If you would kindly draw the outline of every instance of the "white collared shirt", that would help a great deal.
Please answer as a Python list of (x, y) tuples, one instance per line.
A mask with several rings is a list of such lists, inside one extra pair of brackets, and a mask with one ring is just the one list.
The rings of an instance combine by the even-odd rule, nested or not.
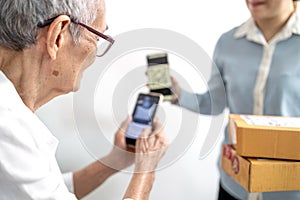
[[(29, 199), (66, 200), (71, 200), (76, 199), (75, 195), (69, 192), (66, 186), (61, 172), (55, 158), (55, 154), (58, 143), (57, 139), (52, 135), (48, 129), (31, 110), (26, 107), (11, 82), (6, 77), (0, 70), (0, 200), (25, 200)], [(66, 177), (72, 181), (69, 173)], [(67, 184), (73, 185), (71, 182)]]

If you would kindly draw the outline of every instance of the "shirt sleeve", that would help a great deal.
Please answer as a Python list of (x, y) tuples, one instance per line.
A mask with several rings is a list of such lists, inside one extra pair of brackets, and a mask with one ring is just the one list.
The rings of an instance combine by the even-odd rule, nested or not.
[(69, 191), (69, 192), (74, 193), (74, 188), (73, 177), (73, 173), (71, 172), (66, 172), (68, 173), (63, 173), (63, 176), (65, 184), (67, 187)]
[(209, 82), (208, 80), (207, 90), (205, 93), (199, 94), (194, 93), (181, 89), (180, 97), (178, 101), (178, 105), (188, 109), (195, 112), (207, 115), (217, 115), (223, 112), (226, 106), (226, 96), (225, 85), (222, 76), (222, 63), (219, 55), (222, 47), (221, 43), (222, 43), (220, 38), (215, 48), (213, 61), (211, 65), (211, 74)]

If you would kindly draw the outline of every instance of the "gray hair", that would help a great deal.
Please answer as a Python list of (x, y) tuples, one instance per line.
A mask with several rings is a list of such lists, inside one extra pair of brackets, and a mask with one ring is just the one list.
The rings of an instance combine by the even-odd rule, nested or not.
[[(27, 47), (29, 47), (35, 43), (38, 29), (37, 24), (54, 17), (63, 14), (71, 16), (75, 18), (83, 23), (90, 24), (94, 21), (96, 17), (97, 7), (102, 0), (0, 0), (0, 46), (14, 50), (20, 51)], [(79, 41), (81, 32), (79, 27), (71, 23), (70, 28), (73, 38), (76, 43)]]

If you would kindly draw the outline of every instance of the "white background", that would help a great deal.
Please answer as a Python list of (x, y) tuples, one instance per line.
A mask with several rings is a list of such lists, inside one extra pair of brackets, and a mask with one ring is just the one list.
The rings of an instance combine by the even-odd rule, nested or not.
[[(125, 1), (115, 0), (107, 0), (107, 23), (109, 27), (109, 34), (113, 36), (136, 29), (147, 28), (158, 28), (171, 30), (184, 35), (197, 43), (211, 56), (213, 52), (214, 46), (219, 36), (224, 32), (240, 24), (250, 16), (243, 0), (232, 0), (228, 1), (220, 0), (209, 1), (195, 0), (177, 1), (179, 0), (153, 0), (149, 1), (141, 0), (129, 0)], [(199, 117), (200, 122), (200, 126), (197, 131), (196, 137), (193, 143), (183, 156), (170, 166), (157, 172), (156, 175), (156, 180), (151, 193), (151, 199), (216, 199), (218, 187), (218, 183), (217, 158), (219, 154), (222, 137), (220, 137), (213, 151), (204, 159), (199, 159), (199, 155), (204, 136), (200, 134), (207, 129), (206, 122), (208, 121), (207, 117), (191, 113), (195, 117)], [(55, 99), (40, 109), (37, 113), (53, 133), (60, 141), (57, 153), (57, 158), (63, 172), (78, 169), (95, 160), (86, 150), (80, 141), (73, 118), (72, 105), (73, 97), (72, 93)], [(131, 176), (129, 173), (120, 173), (115, 175), (108, 180), (99, 188), (85, 198), (86, 200), (101, 199), (121, 199), (125, 191)], [(115, 128), (111, 114), (103, 109), (103, 114), (99, 117), (98, 121), (111, 130), (110, 134), (114, 133)], [(165, 105), (168, 111), (173, 113), (164, 113), (169, 116), (168, 121), (172, 121), (172, 117), (181, 109), (170, 105)], [(191, 85), (195, 86), (200, 85), (195, 91), (202, 91), (201, 81), (194, 78), (189, 79)], [(167, 137), (172, 141), (175, 136), (166, 131)], [(104, 101), (110, 101), (111, 99), (105, 96), (99, 96)], [(127, 63), (126, 58), (123, 62), (125, 67)], [(90, 67), (96, 67), (97, 61), (96, 62)], [(100, 106), (98, 112), (102, 111)]]

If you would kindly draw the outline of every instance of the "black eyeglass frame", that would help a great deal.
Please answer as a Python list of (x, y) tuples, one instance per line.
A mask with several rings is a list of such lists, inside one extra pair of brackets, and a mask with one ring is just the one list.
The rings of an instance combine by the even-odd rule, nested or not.
[[(100, 57), (106, 54), (111, 47), (115, 41), (111, 36), (107, 35), (104, 34), (87, 25), (80, 22), (76, 19), (72, 17), (70, 17), (70, 19), (72, 23), (77, 24), (85, 28), (91, 32), (95, 34), (100, 37), (109, 42), (110, 45), (107, 48), (101, 55), (95, 55), (99, 57)], [(41, 28), (45, 27), (49, 25), (53, 22), (55, 18), (57, 18), (58, 17), (54, 17), (42, 22), (44, 23), (40, 22), (36, 25), (40, 28)]]

